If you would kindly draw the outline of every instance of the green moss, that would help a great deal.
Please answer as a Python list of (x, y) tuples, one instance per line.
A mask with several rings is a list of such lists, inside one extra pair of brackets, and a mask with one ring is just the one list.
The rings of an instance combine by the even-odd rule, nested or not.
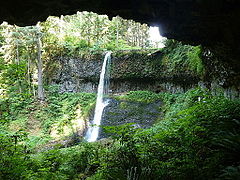
[(135, 102), (139, 102), (148, 103), (156, 101), (160, 99), (160, 95), (149, 91), (132, 91), (128, 92), (126, 95), (123, 95), (115, 98), (121, 100), (125, 100)]
[(185, 75), (186, 76), (192, 76), (192, 78), (198, 77), (202, 79), (205, 73), (205, 68), (202, 62), (201, 56), (202, 50), (200, 46), (196, 46), (184, 45), (180, 42), (168, 40), (172, 43), (167, 43), (166, 47), (160, 50), (156, 51), (150, 50), (146, 51), (142, 50), (136, 51), (114, 52), (112, 56), (118, 60), (113, 62), (112, 69), (112, 78), (121, 79), (153, 79), (153, 80), (166, 78), (168, 77)]
[(125, 102), (120, 102), (119, 108), (120, 107), (122, 109), (127, 109), (128, 108), (128, 104)]

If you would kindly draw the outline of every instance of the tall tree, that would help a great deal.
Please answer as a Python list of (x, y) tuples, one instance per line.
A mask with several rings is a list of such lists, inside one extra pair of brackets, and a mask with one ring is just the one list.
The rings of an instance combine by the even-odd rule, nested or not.
[(45, 99), (44, 91), (43, 86), (43, 70), (42, 53), (42, 48), (41, 37), (42, 35), (39, 29), (39, 25), (37, 26), (38, 30), (36, 35), (37, 37), (37, 61), (38, 77), (38, 98), (40, 101), (44, 101)]

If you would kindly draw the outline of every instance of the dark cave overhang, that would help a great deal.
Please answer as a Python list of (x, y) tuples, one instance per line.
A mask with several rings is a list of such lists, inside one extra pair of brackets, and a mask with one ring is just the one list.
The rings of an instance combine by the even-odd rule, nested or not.
[(239, 34), (240, 24), (240, 0), (11, 0), (7, 1), (2, 1), (0, 8), (0, 21), (6, 21), (12, 24), (16, 24), (22, 26), (35, 24), (39, 21), (44, 21), (50, 15), (55, 16), (75, 14), (78, 11), (91, 11), (100, 14), (106, 14), (111, 17), (118, 15), (126, 19), (130, 19), (151, 25), (158, 25), (160, 28), (161, 34), (167, 38), (179, 40), (194, 45), (201, 44), (210, 47), (216, 44), (223, 44), (229, 47), (238, 57), (240, 50), (240, 38)]

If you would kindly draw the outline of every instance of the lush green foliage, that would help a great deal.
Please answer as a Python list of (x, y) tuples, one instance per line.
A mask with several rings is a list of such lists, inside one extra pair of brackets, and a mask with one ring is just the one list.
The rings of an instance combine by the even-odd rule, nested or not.
[(145, 48), (150, 47), (149, 40), (148, 41), (149, 36), (148, 32), (149, 28), (146, 24), (142, 24), (135, 22), (131, 20), (125, 20), (118, 16), (113, 18), (109, 21), (108, 16), (104, 15), (99, 15), (95, 13), (89, 12), (78, 12), (77, 14), (69, 16), (53, 17), (49, 17), (45, 22), (41, 24), (43, 31), (45, 35), (43, 41), (45, 48), (45, 55), (48, 57), (55, 55), (70, 55), (79, 56), (84, 51), (111, 50), (131, 48)]
[(43, 108), (42, 115), (40, 115), (41, 118), (45, 117), (47, 121), (44, 121), (44, 126), (47, 131), (48, 130), (52, 123), (58, 123), (58, 127), (62, 127), (65, 123), (66, 124), (77, 116), (76, 111), (76, 110), (80, 108), (81, 110), (81, 115), (85, 117), (87, 117), (94, 106), (95, 104), (95, 94), (89, 93), (67, 93), (59, 94), (58, 91), (58, 87), (56, 87), (50, 86), (49, 89), (48, 104), (47, 106)]
[(165, 68), (168, 73), (176, 73), (186, 72), (184, 71), (192, 72), (200, 76), (204, 76), (204, 68), (201, 57), (201, 48), (200, 46), (196, 46), (184, 45), (180, 42), (173, 40), (166, 40), (165, 44), (166, 46), (163, 50), (164, 55), (162, 63), (164, 68)]
[(205, 75), (205, 68), (201, 58), (202, 53), (202, 49), (198, 46), (184, 45), (179, 42), (171, 40), (167, 40), (165, 47), (161, 49), (155, 50), (151, 49), (138, 51), (116, 51), (111, 55), (119, 61), (113, 61), (112, 66), (112, 76), (117, 79), (128, 79), (133, 81), (141, 79), (145, 82), (153, 81), (158, 80), (170, 80), (177, 83), (183, 83), (183, 85), (189, 84), (194, 82), (185, 81), (188, 79), (191, 81), (202, 79)]
[[(176, 95), (166, 94), (162, 95), (166, 104), (165, 111), (165, 116), (163, 120), (158, 123), (152, 128), (145, 130), (136, 130), (131, 126), (113, 127), (115, 133), (118, 134), (117, 138), (118, 142), (122, 145), (120, 149), (124, 152), (123, 154), (115, 152), (116, 163), (111, 167), (119, 172), (117, 173), (113, 171), (107, 172), (114, 178), (118, 178), (117, 174), (121, 174), (125, 173), (125, 179), (128, 175), (128, 172), (131, 171), (144, 179), (212, 179), (219, 177), (223, 177), (231, 179), (240, 175), (239, 168), (240, 159), (237, 153), (240, 147), (239, 140), (239, 115), (240, 102), (228, 100), (223, 97), (214, 97), (199, 88), (181, 95)], [(127, 162), (127, 166), (121, 166), (118, 162)], [(147, 173), (147, 178), (142, 175)], [(122, 130), (126, 130), (124, 134)]]
[[(166, 112), (165, 119), (157, 124), (152, 129), (141, 132), (135, 137), (139, 139), (141, 143), (137, 144), (144, 156), (140, 156), (145, 163), (144, 164), (152, 165), (151, 169), (158, 167), (155, 172), (158, 177), (166, 178), (181, 179), (212, 179), (217, 177), (225, 167), (233, 163), (239, 164), (239, 158), (233, 159), (237, 154), (234, 152), (229, 153), (228, 145), (234, 146), (239, 148), (239, 143), (232, 141), (232, 137), (234, 140), (239, 132), (238, 128), (239, 110), (239, 102), (234, 102), (221, 97), (213, 97), (203, 91), (198, 89), (176, 97), (170, 95), (164, 96), (168, 99), (167, 104), (168, 107)], [(224, 140), (225, 141), (230, 143), (227, 145), (223, 145)], [(234, 132), (231, 136), (226, 136), (226, 134), (230, 134)], [(226, 160), (226, 157), (230, 158), (231, 160)], [(143, 137), (149, 137), (146, 139)]]
[(0, 79), (1, 93), (7, 96), (16, 94), (16, 93), (24, 95), (28, 94), (29, 95), (35, 95), (36, 75), (34, 79), (34, 75), (36, 74), (36, 65), (37, 53), (41, 51), (38, 45), (38, 37), (41, 36), (40, 28), (37, 26), (20, 27), (14, 26), (5, 22), (1, 24), (0, 33), (2, 37), (1, 41), (0, 56), (1, 60), (0, 61)]
[(26, 133), (19, 131), (14, 133), (10, 133), (2, 128), (1, 126), (0, 131), (0, 165), (1, 163), (0, 170), (0, 179), (17, 179), (22, 176), (21, 175), (27, 168), (27, 163), (29, 155), (27, 154), (26, 147), (23, 145), (19, 143), (26, 139)]
[(157, 100), (159, 100), (160, 95), (157, 94), (149, 91), (131, 91), (127, 93), (127, 94), (116, 97), (116, 99), (132, 101), (137, 102), (143, 102), (148, 103), (153, 102)]
[[(49, 87), (48, 92), (48, 100), (43, 104), (34, 101), (31, 97), (21, 94), (13, 96), (3, 96), (0, 102), (0, 158), (1, 165), (0, 170), (0, 179), (46, 179), (53, 178), (55, 179), (63, 177), (54, 172), (52, 174), (49, 168), (51, 167), (50, 160), (55, 160), (56, 153), (54, 154), (50, 151), (41, 160), (41, 156), (36, 157), (30, 154), (32, 152), (38, 151), (46, 146), (47, 149), (55, 146), (58, 147), (56, 143), (51, 145), (47, 142), (50, 140), (56, 140), (56, 137), (52, 137), (51, 132), (56, 125), (57, 127), (57, 131), (61, 138), (67, 135), (70, 136), (75, 134), (63, 134), (62, 129), (66, 126), (71, 126), (73, 121), (81, 116), (88, 116), (88, 114), (92, 109), (95, 102), (95, 95), (90, 93), (60, 94), (59, 95), (57, 87)], [(34, 172), (37, 168), (39, 172)], [(73, 129), (71, 133), (75, 133)], [(80, 109), (79, 113), (76, 111)]]
[[(28, 148), (32, 149), (41, 144), (45, 143), (51, 139), (57, 138), (59, 137), (64, 138), (64, 136), (71, 136), (76, 130), (72, 129), (72, 126), (77, 123), (77, 127), (81, 128), (80, 124), (85, 124), (85, 119), (93, 109), (95, 102), (95, 94), (85, 93), (65, 93), (61, 94), (57, 93), (58, 88), (50, 86), (48, 92), (48, 98), (46, 103), (41, 103), (35, 102), (32, 98), (20, 95), (1, 99), (0, 104), (0, 122), (2, 126), (6, 127), (7, 132), (13, 132), (21, 130), (26, 131), (29, 135)], [(52, 134), (54, 130), (56, 133)]]
[[(0, 172), (1, 177), (10, 179), (17, 176), (26, 179), (116, 179), (218, 179), (236, 179), (240, 173), (239, 169), (240, 161), (239, 153), (240, 145), (239, 139), (240, 113), (240, 104), (239, 100), (230, 100), (223, 97), (214, 97), (207, 91), (200, 89), (195, 89), (183, 94), (176, 95), (168, 94), (156, 94), (148, 92), (130, 92), (129, 95), (125, 95), (124, 98), (133, 101), (141, 99), (141, 102), (162, 99), (165, 103), (163, 119), (157, 123), (150, 129), (138, 129), (131, 124), (112, 127), (105, 127), (107, 131), (114, 134), (111, 139), (93, 143), (87, 143), (83, 142), (76, 146), (60, 149), (57, 148), (33, 155), (28, 154), (24, 149), (22, 144), (16, 143), (10, 139), (15, 137), (14, 134), (5, 139), (7, 135), (1, 136), (2, 140), (0, 151), (2, 153), (7, 153), (11, 154), (0, 161), (10, 168), (2, 168)], [(57, 109), (56, 105), (55, 98), (64, 100), (69, 99), (70, 104), (75, 104), (76, 102), (74, 95), (64, 94), (55, 97), (50, 101), (55, 103), (54, 108)], [(82, 105), (85, 105), (84, 99), (89, 95), (83, 95), (78, 97)], [(20, 134), (19, 137), (24, 137), (26, 142), (26, 136)], [(20, 167), (21, 160), (25, 158), (25, 160)]]

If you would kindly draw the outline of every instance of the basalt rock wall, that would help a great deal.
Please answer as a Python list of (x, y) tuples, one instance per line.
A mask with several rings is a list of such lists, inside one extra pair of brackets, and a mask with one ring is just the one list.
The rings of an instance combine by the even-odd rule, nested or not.
[[(158, 92), (166, 91), (175, 93), (178, 92), (183, 92), (197, 85), (200, 79), (197, 75), (190, 71), (180, 71), (173, 73), (169, 73), (161, 66), (162, 54), (145, 51), (138, 52), (134, 51), (135, 52), (113, 53), (112, 56), (111, 73), (110, 92), (115, 93), (121, 93), (136, 90), (148, 90)], [(46, 69), (45, 78), (48, 84), (60, 85), (60, 92), (96, 92), (103, 61), (104, 53), (77, 58), (67, 57), (59, 57), (55, 59), (55, 64), (57, 64), (53, 70), (52, 68), (50, 73), (47, 67)]]

